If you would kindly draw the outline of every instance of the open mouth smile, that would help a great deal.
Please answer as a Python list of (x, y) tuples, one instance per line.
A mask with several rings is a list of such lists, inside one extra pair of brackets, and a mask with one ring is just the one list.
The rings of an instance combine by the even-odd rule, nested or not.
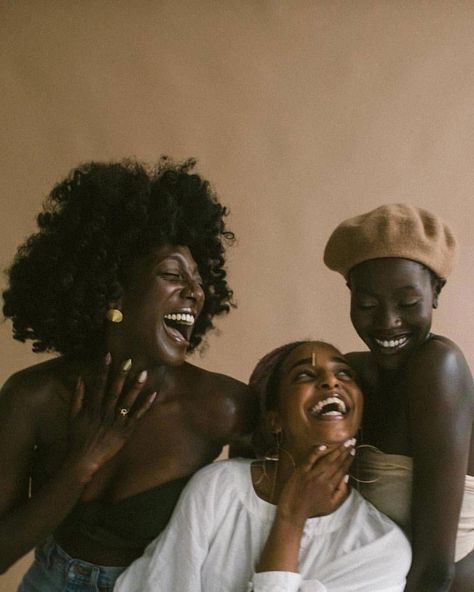
[(163, 319), (165, 329), (169, 336), (181, 343), (189, 343), (193, 327), (197, 317), (188, 307), (172, 313), (164, 314)]
[(350, 409), (339, 393), (332, 393), (331, 395), (312, 406), (308, 410), (309, 417), (320, 419), (342, 419), (349, 413)]
[(408, 336), (404, 335), (396, 338), (382, 339), (374, 338), (374, 340), (381, 350), (390, 351), (397, 350), (403, 348), (408, 341)]

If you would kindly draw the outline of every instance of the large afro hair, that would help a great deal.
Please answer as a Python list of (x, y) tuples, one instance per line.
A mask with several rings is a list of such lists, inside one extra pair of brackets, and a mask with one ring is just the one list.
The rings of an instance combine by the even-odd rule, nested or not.
[(105, 347), (105, 314), (110, 304), (122, 296), (122, 274), (127, 264), (160, 244), (187, 245), (197, 263), (204, 284), (205, 302), (203, 310), (196, 323), (189, 347), (190, 352), (200, 344), (205, 333), (213, 327), (213, 316), (228, 312), (232, 303), (232, 293), (226, 281), (225, 260), (225, 246), (234, 240), (234, 234), (225, 227), (224, 221), (227, 211), (219, 202), (208, 181), (192, 171), (196, 162), (192, 159), (177, 164), (162, 156), (157, 166), (150, 168), (134, 159), (107, 163), (89, 162), (71, 171), (67, 178), (54, 187), (37, 219), (39, 230), (22, 244), (9, 271), (9, 286), (4, 292), (4, 315), (12, 320), (14, 338), (20, 341), (32, 340), (34, 352), (52, 351), (81, 360), (95, 355)]

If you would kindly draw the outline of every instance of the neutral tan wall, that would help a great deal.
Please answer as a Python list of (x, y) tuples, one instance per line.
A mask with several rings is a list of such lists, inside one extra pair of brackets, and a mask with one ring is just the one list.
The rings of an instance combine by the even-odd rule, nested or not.
[[(196, 357), (196, 363), (245, 380), (258, 357), (279, 343), (310, 335), (333, 341), (345, 350), (361, 347), (348, 321), (348, 294), (341, 279), (324, 268), (321, 257), (326, 238), (337, 221), (386, 202), (405, 201), (436, 211), (452, 222), (463, 249), (458, 269), (449, 282), (436, 317), (435, 329), (454, 338), (473, 362), (474, 265), (472, 261), (474, 204), (472, 197), (474, 174), (474, 3), (470, 1), (309, 1), (232, 0), (218, 1), (33, 1), (0, 3), (1, 66), (0, 175), (1, 208), (0, 267), (6, 268), (19, 242), (30, 232), (41, 200), (55, 182), (80, 161), (135, 156), (152, 162), (163, 152), (177, 157), (198, 156), (201, 171), (210, 178), (232, 213), (229, 223), (240, 239), (229, 257), (230, 278), (240, 307), (219, 325), (223, 334), (211, 336), (206, 357)], [(0, 378), (39, 359), (10, 338), (8, 323), (0, 327), (2, 359)], [(19, 567), (0, 579), (1, 590), (13, 590)]]

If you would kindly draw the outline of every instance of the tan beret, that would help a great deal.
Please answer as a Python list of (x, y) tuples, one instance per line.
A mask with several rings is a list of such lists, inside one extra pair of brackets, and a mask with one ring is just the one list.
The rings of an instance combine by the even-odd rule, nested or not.
[(367, 260), (389, 257), (405, 258), (419, 262), (431, 269), (441, 278), (446, 278), (453, 269), (457, 252), (456, 240), (451, 230), (442, 219), (421, 208), (403, 204), (390, 204), (381, 206), (367, 213), (343, 221), (332, 233), (325, 248), (324, 261), (329, 268), (340, 273), (347, 278), (349, 271), (355, 266)]

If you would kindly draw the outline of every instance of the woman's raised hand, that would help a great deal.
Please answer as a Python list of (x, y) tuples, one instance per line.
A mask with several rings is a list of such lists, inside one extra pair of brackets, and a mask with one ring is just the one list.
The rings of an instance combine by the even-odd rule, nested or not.
[(136, 401), (146, 382), (147, 372), (144, 370), (131, 381), (127, 380), (131, 367), (131, 359), (124, 362), (116, 376), (110, 379), (111, 356), (107, 353), (93, 379), (87, 385), (81, 377), (77, 383), (70, 410), (70, 449), (67, 461), (79, 464), (85, 482), (89, 481), (97, 470), (120, 450), (133, 431), (137, 422), (150, 408), (156, 396), (156, 391)]
[(297, 466), (283, 488), (278, 504), (277, 511), (280, 517), (288, 519), (302, 527), (309, 517), (324, 515), (333, 512), (343, 500), (348, 491), (347, 480), (347, 473), (353, 458), (353, 447), (356, 440), (350, 440), (334, 449), (328, 450), (326, 446), (318, 446), (311, 450), (304, 462)]

